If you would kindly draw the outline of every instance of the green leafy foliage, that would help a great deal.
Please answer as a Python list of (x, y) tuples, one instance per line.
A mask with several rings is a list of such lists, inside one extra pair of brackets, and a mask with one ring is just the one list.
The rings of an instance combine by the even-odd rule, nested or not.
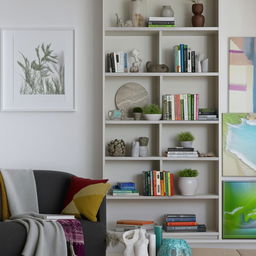
[(133, 107), (133, 113), (142, 113), (143, 111), (143, 109), (139, 107), (135, 107), (134, 109)]
[(190, 0), (195, 4), (199, 4), (200, 3), (199, 0)]
[(24, 83), (21, 88), (20, 91), (21, 94), (65, 94), (64, 81), (64, 64), (59, 60), (57, 55), (54, 55), (54, 52), (51, 48), (51, 44), (46, 45), (43, 43), (42, 45), (35, 48), (36, 59), (31, 61), (22, 53), (20, 53), (22, 57), (22, 61), (17, 61), (23, 72), (23, 77)]
[(143, 113), (146, 114), (160, 114), (162, 113), (161, 109), (158, 105), (154, 104), (148, 104), (150, 105), (146, 105), (143, 109)]
[(198, 170), (188, 169), (184, 169), (178, 172), (179, 177), (197, 177), (199, 175)]
[(192, 134), (193, 133), (187, 132), (182, 132), (178, 134), (178, 140), (181, 141), (194, 141), (195, 138), (194, 137)]

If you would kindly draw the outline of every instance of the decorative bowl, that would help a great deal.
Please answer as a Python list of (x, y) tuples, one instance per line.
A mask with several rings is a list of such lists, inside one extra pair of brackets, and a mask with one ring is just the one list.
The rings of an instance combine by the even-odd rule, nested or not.
[(162, 114), (143, 114), (145, 119), (151, 121), (157, 121), (161, 119), (162, 118)]

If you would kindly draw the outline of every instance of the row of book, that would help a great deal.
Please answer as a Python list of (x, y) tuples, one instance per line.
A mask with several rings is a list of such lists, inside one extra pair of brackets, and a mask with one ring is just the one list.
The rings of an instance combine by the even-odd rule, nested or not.
[(217, 120), (218, 118), (217, 111), (216, 109), (212, 109), (202, 108), (200, 109), (199, 110), (199, 120), (206, 120), (204, 121), (211, 120)]
[(166, 216), (165, 214), (165, 219), (163, 225), (163, 229), (167, 232), (206, 232), (206, 225), (204, 224), (198, 224), (197, 220), (196, 219), (196, 215), (194, 214), (167, 214)]
[(106, 58), (106, 72), (117, 73), (124, 73), (128, 72), (129, 62), (128, 53), (119, 51), (121, 52), (115, 52), (107, 53)]
[(137, 189), (136, 191), (136, 184), (132, 182), (120, 182), (118, 183), (112, 187), (112, 195), (115, 196), (139, 196), (139, 193)]
[(148, 22), (148, 27), (175, 27), (175, 17), (149, 17)]
[(173, 148), (168, 148), (166, 152), (166, 157), (171, 158), (197, 158), (198, 156), (198, 152), (193, 148), (177, 147), (171, 147)]
[(182, 44), (174, 46), (174, 72), (195, 72), (197, 71), (196, 62), (196, 53), (189, 48), (189, 46), (185, 44)]
[(148, 230), (153, 230), (154, 228), (154, 221), (148, 220), (129, 220), (125, 219), (123, 220), (117, 220), (116, 222), (116, 226), (115, 231), (119, 231), (122, 232), (139, 228), (142, 228)]
[(163, 120), (198, 120), (199, 118), (198, 114), (199, 104), (199, 94), (166, 94), (162, 96), (162, 102)]
[(147, 196), (173, 196), (174, 194), (174, 174), (168, 171), (158, 171), (154, 170), (152, 171), (146, 171), (143, 173), (144, 177), (144, 195)]

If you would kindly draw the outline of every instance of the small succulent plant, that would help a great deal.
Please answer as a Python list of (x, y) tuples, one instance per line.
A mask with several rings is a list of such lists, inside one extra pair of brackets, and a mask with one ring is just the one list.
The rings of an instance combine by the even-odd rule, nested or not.
[(139, 107), (135, 107), (134, 109), (133, 107), (133, 113), (143, 113), (143, 109)]
[(178, 172), (179, 177), (197, 177), (199, 174), (197, 170), (189, 169), (184, 169)]
[(150, 105), (146, 105), (143, 109), (143, 113), (146, 114), (160, 114), (162, 113), (161, 109), (158, 105), (154, 104), (148, 104)]
[(183, 141), (194, 141), (195, 138), (194, 137), (190, 132), (182, 132), (178, 134), (178, 141), (182, 142)]

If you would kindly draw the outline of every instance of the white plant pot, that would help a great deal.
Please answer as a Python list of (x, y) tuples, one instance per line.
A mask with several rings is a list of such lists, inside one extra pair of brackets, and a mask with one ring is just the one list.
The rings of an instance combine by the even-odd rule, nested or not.
[(193, 142), (194, 141), (181, 141), (180, 143), (182, 147), (188, 148), (192, 148)]
[(197, 177), (180, 177), (178, 183), (179, 189), (182, 195), (195, 195), (198, 186), (198, 182)]
[(143, 114), (145, 119), (151, 121), (157, 121), (161, 119), (162, 118), (162, 114)]

